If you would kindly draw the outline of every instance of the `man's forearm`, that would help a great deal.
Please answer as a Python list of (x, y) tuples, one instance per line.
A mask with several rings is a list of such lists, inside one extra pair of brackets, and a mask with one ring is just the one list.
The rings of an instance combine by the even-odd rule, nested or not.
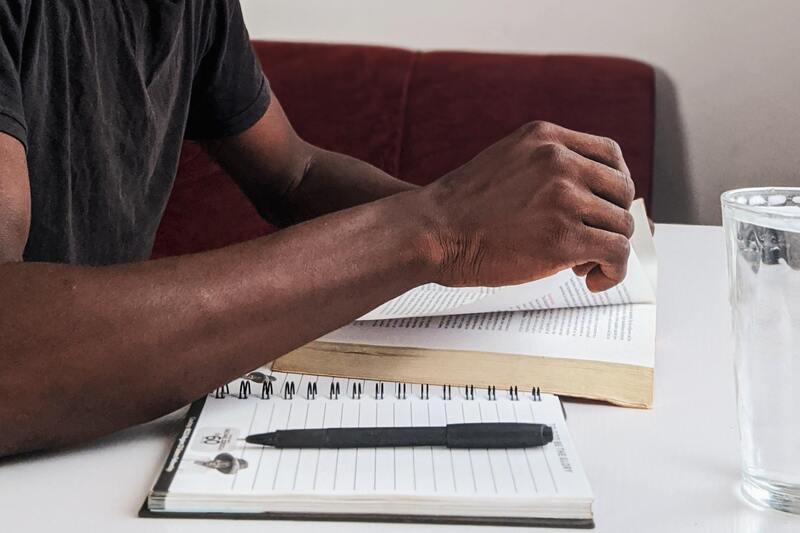
[(302, 179), (296, 188), (286, 195), (284, 206), (287, 218), (291, 218), (292, 222), (307, 220), (315, 217), (417, 188), (417, 186), (398, 179), (367, 163), (345, 155), (314, 148), (310, 157)]
[(203, 142), (204, 148), (226, 169), (252, 202), (263, 218), (276, 225), (284, 227), (329, 213), (417, 188), (394, 177), (367, 163), (345, 155), (324, 150), (304, 141), (294, 132), (277, 98), (273, 95), (272, 101), (265, 116), (248, 130), (236, 136)]
[(384, 301), (432, 278), (434, 270), (425, 224), (404, 215), (410, 205), (419, 202), (419, 193), (411, 192), (303, 223), (265, 238), (202, 254), (136, 264), (94, 268), (47, 264), (0, 264), (0, 300), (14, 304), (0, 306), (0, 428), (0, 455), (80, 441), (164, 414), (206, 393), (214, 387), (350, 321)]

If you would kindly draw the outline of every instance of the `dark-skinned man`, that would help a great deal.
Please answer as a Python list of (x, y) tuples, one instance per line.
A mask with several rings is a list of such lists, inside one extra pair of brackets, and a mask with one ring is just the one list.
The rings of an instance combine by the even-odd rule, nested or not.
[[(254, 57), (237, 0), (0, 0), (0, 429), (0, 456), (80, 442), (166, 414), (221, 384), (349, 322), (390, 298), (429, 281), (451, 286), (497, 286), (530, 281), (573, 267), (593, 291), (608, 289), (624, 278), (633, 221), (627, 212), (634, 188), (619, 148), (613, 141), (538, 122), (525, 125), (463, 165), (423, 189), (404, 183), (363, 162), (314, 147), (296, 136)], [(237, 182), (265, 218), (285, 228), (270, 236), (206, 253), (148, 262), (155, 231), (170, 191), (183, 138), (200, 139)]]

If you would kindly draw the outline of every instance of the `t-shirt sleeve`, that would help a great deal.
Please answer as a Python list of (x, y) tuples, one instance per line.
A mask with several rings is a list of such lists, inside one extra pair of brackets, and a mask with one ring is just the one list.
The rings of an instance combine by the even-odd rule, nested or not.
[(23, 26), (26, 10), (24, 2), (9, 0), (0, 1), (0, 132), (11, 135), (27, 146), (26, 124), (24, 116), (20, 76), (20, 68), (22, 52)]
[(247, 130), (259, 120), (267, 110), (270, 100), (269, 85), (254, 51), (244, 22), (239, 0), (218, 1), (210, 31), (210, 39), (194, 79), (186, 134), (186, 138), (198, 140), (220, 138), (235, 135)]

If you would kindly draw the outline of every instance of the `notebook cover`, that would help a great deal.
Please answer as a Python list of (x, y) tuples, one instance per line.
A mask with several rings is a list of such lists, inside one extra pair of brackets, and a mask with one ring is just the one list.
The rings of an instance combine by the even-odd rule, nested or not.
[[(150, 511), (147, 497), (137, 515), (143, 518), (183, 518), (206, 519), (324, 521), (351, 522), (413, 523), (428, 524), (481, 525), (499, 525), (529, 527), (544, 527), (590, 529), (595, 527), (593, 519), (520, 518), (516, 517), (492, 517), (412, 515), (327, 513), (244, 513), (196, 512), (186, 513), (182, 512)], [(184, 430), (172, 446), (164, 467), (152, 490), (167, 493), (178, 466), (183, 457), (184, 447), (191, 438), (206, 401), (206, 396), (192, 403), (183, 422)]]
[(438, 524), (537, 527), (592, 529), (596, 526), (592, 519), (519, 518), (515, 517), (474, 517), (450, 516), (361, 514), (269, 513), (195, 513), (157, 512), (149, 511), (146, 499), (137, 516), (144, 518), (182, 518), (205, 519), (262, 520), (323, 521), (350, 522), (368, 522)]

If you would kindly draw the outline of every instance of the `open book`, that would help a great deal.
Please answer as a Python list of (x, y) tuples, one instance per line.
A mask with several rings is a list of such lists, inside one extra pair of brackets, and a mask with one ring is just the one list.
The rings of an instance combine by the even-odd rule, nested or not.
[(584, 280), (567, 271), (527, 284), (496, 288), (452, 288), (431, 284), (418, 287), (374, 309), (359, 320), (279, 359), (274, 366), (280, 370), (409, 382), (467, 384), (532, 387), (537, 385), (548, 392), (609, 401), (621, 405), (647, 407), (652, 404), (652, 386), (655, 351), (657, 267), (655, 250), (642, 200), (636, 201), (631, 209), (636, 222), (626, 280), (618, 286), (598, 294), (587, 291)]

